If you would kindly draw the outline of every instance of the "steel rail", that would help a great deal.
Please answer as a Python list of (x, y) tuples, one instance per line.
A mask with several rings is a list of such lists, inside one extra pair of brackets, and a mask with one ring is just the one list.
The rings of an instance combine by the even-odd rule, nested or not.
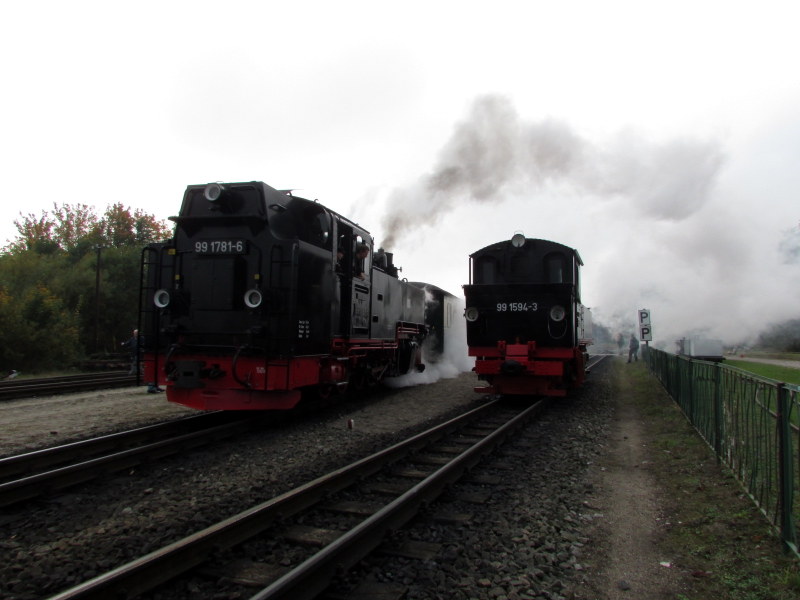
[(164, 457), (180, 451), (223, 439), (251, 429), (254, 422), (250, 420), (242, 420), (182, 435), (178, 437), (160, 441), (93, 459), (0, 484), (0, 506), (6, 506), (36, 497), (44, 493), (62, 489), (137, 465), (150, 459)]
[(421, 506), (437, 498), (448, 485), (456, 481), (486, 455), (504, 442), (506, 438), (521, 427), (548, 404), (549, 400), (541, 400), (521, 413), (440, 468), (374, 514), (258, 593), (252, 596), (249, 600), (277, 600), (282, 599), (309, 600), (314, 598), (325, 589), (336, 574), (348, 569), (375, 549), (389, 530), (402, 526), (417, 514)]
[(608, 358), (608, 355), (595, 355), (590, 357), (588, 362), (585, 368), (587, 372), (592, 368), (598, 365), (604, 360)]
[(113, 379), (121, 377), (135, 377), (134, 375), (130, 375), (125, 371), (110, 371), (106, 372), (84, 373), (69, 375), (63, 375), (48, 377), (21, 379), (0, 380), (0, 388), (5, 387), (11, 387), (29, 384), (74, 382), (89, 378), (94, 379)]
[(418, 449), (435, 441), (466, 423), (492, 411), (498, 404), (493, 401), (392, 446), (313, 480), (296, 488), (146, 555), (56, 595), (51, 600), (130, 598), (149, 590), (202, 563), (212, 551), (228, 548), (258, 535), (278, 520), (295, 514), (313, 505), (330, 494), (341, 490)]
[(4, 381), (0, 382), (0, 400), (7, 400), (46, 395), (53, 395), (98, 389), (132, 386), (137, 385), (137, 376), (124, 373), (104, 373), (102, 374), (67, 376), (50, 378), (23, 380)]
[(220, 417), (220, 412), (193, 415), (165, 423), (161, 423), (51, 447), (11, 456), (0, 458), (0, 481), (23, 474), (27, 475), (65, 463), (107, 452), (182, 433), (213, 425)]

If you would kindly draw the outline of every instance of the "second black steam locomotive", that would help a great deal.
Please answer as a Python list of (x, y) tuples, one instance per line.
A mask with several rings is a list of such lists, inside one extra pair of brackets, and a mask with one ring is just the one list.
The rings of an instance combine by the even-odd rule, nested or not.
[(255, 182), (224, 184), (191, 185), (186, 190), (171, 241), (149, 246), (143, 253), (141, 307), (145, 379), (166, 387), (168, 400), (200, 409), (250, 410), (292, 408), (306, 391), (321, 397), (349, 386), (364, 386), (386, 377), (423, 369), (420, 349), (429, 329), (425, 322), (425, 291), (400, 279), (391, 254), (373, 256), (373, 241), (367, 230), (316, 202)]
[(587, 347), (591, 342), (591, 313), (580, 301), (580, 268), (583, 264), (577, 251), (562, 244), (546, 240), (527, 238), (518, 232), (511, 240), (494, 243), (470, 255), (470, 283), (464, 286), (469, 355), (475, 357), (474, 372), (488, 385), (476, 387), (476, 391), (501, 395), (535, 395), (564, 396), (569, 388), (583, 383), (588, 356)]

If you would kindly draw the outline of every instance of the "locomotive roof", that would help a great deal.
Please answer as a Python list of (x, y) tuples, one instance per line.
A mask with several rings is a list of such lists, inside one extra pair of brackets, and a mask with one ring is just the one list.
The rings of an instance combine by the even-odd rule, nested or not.
[[(530, 243), (564, 251), (575, 256), (580, 266), (584, 264), (577, 250), (563, 244), (549, 240), (534, 238), (525, 238), (526, 244)], [(491, 244), (470, 254), (471, 259), (486, 253), (490, 253), (502, 250), (511, 245), (511, 240), (503, 240)]]
[(456, 297), (454, 295), (447, 291), (433, 284), (422, 282), (411, 281), (410, 284), (424, 289), (429, 288), (432, 292), (441, 293), (444, 295)]
[(369, 233), (364, 227), (337, 212), (322, 204), (316, 199), (313, 200), (293, 194), (293, 190), (289, 189), (287, 190), (276, 190), (280, 193), (294, 200), (298, 200), (315, 204), (321, 206), (330, 213), (335, 216), (340, 220), (364, 232)]
[[(288, 208), (289, 203), (296, 202), (315, 204), (321, 207), (341, 221), (366, 234), (371, 234), (368, 230), (319, 202), (298, 196), (293, 194), (291, 189), (278, 190), (261, 181), (252, 181), (248, 182), (237, 182), (221, 183), (217, 185), (230, 190), (235, 190), (239, 188), (255, 188), (261, 190), (265, 204), (264, 208), (268, 207), (273, 209)], [(211, 184), (192, 184), (187, 186), (179, 216), (175, 216), (168, 218), (176, 222), (189, 220), (198, 216), (187, 214), (190, 212), (187, 202), (194, 192), (204, 189)]]

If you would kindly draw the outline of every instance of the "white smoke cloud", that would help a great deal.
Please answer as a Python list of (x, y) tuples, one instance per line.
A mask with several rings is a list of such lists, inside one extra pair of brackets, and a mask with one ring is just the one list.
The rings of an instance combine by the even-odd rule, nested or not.
[[(456, 305), (455, 312), (457, 318), (445, 332), (444, 353), (435, 355), (431, 350), (431, 343), (423, 343), (423, 363), (427, 366), (423, 372), (412, 372), (402, 376), (384, 379), (387, 386), (397, 388), (432, 383), (437, 381), (456, 377), (461, 373), (470, 371), (474, 365), (474, 359), (467, 355), (466, 330), (466, 321), (462, 318), (464, 307), (463, 299), (455, 298)], [(435, 301), (426, 289), (426, 301), (430, 303)]]
[(552, 120), (531, 123), (522, 121), (508, 98), (487, 96), (476, 100), (467, 119), (458, 124), (443, 148), (434, 169), (406, 188), (394, 190), (389, 201), (389, 211), (383, 216), (384, 246), (390, 250), (411, 230), (420, 224), (435, 225), (459, 203), (466, 199), (475, 202), (500, 203), (509, 195), (527, 190), (536, 191), (548, 184), (570, 187), (573, 193), (587, 194), (607, 199), (619, 196), (630, 198), (639, 211), (664, 220), (683, 220), (701, 208), (707, 200), (723, 162), (722, 152), (716, 143), (684, 139), (658, 144), (651, 143), (628, 132), (619, 136), (606, 147), (599, 147), (582, 137), (563, 122)]
[(783, 236), (779, 244), (779, 249), (785, 263), (794, 264), (800, 264), (800, 223), (798, 225), (789, 230), (784, 232)]
[(479, 98), (465, 119), (458, 123), (428, 172), (406, 186), (387, 192), (369, 222), (382, 221), (376, 238), (395, 250), (395, 259), (412, 278), (429, 280), (457, 295), (468, 279), (468, 255), (521, 229), (529, 237), (548, 238), (578, 249), (586, 264), (583, 271), (583, 303), (592, 307), (595, 322), (627, 335), (636, 330), (637, 308), (650, 309), (656, 342), (671, 350), (675, 340), (695, 332), (736, 343), (753, 339), (770, 324), (799, 316), (795, 290), (800, 286), (800, 264), (797, 260), (800, 234), (787, 229), (786, 217), (797, 223), (773, 178), (759, 181), (747, 168), (741, 147), (726, 148), (720, 139), (696, 139), (685, 135), (656, 141), (628, 130), (602, 141), (586, 137), (561, 120), (545, 119), (535, 122), (521, 118), (507, 98), (494, 96)]

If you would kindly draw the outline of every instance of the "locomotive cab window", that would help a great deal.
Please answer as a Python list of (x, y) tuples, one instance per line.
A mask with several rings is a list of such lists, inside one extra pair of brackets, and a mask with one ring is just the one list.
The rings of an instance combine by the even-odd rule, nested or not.
[(321, 206), (311, 205), (306, 208), (303, 215), (303, 225), (300, 237), (302, 240), (329, 251), (332, 247), (332, 237), (331, 230), (332, 226), (330, 214)]
[(534, 279), (534, 274), (532, 270), (533, 265), (529, 253), (523, 250), (515, 252), (510, 258), (509, 265), (509, 282), (526, 282)]
[(482, 256), (475, 259), (473, 268), (474, 272), (474, 279), (476, 284), (491, 284), (498, 283), (498, 264), (495, 258), (491, 256)]
[(565, 256), (561, 253), (550, 253), (544, 257), (544, 265), (545, 281), (548, 283), (563, 283), (567, 282), (568, 276)]

